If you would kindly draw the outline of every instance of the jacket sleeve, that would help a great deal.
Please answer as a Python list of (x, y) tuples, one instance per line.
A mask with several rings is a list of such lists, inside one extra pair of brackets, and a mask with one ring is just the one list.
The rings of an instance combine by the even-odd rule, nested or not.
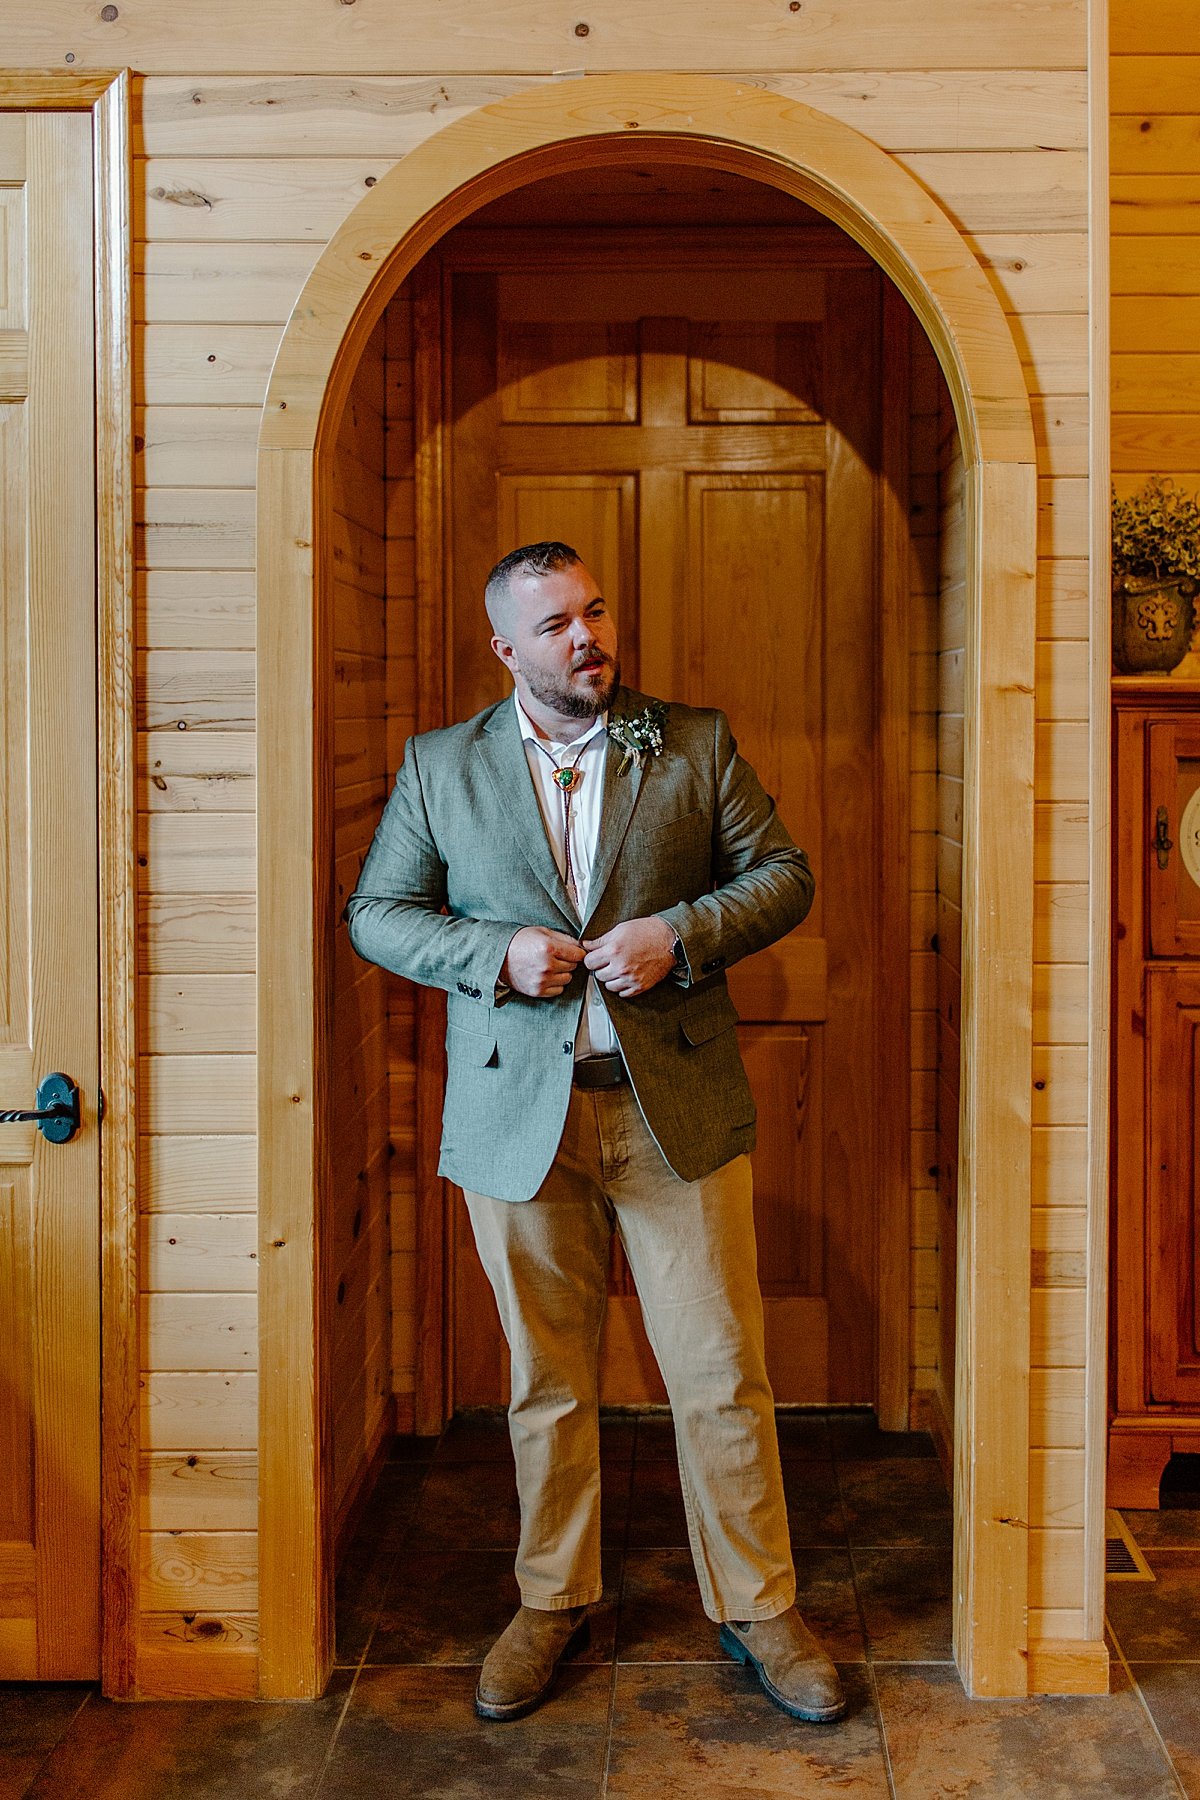
[(447, 913), (447, 871), (429, 820), (418, 757), (417, 740), (410, 737), (403, 762), (362, 867), (357, 885), (342, 911), (353, 948), (363, 958), (419, 983), (492, 1001), (509, 944), (520, 923), (466, 918)]
[(714, 755), (713, 892), (665, 910), (662, 915), (674, 928), (684, 948), (691, 982), (700, 980), (771, 944), (797, 926), (810, 911), (815, 891), (815, 881), (806, 854), (795, 845), (752, 767), (739, 754), (725, 714), (714, 714)]

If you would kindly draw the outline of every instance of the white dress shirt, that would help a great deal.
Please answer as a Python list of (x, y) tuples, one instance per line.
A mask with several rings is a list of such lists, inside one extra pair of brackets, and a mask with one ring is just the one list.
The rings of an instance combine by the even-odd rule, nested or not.
[[(601, 823), (607, 739), (607, 712), (600, 715), (590, 729), (565, 745), (539, 736), (514, 689), (513, 700), (546, 834), (560, 874), (566, 880), (565, 796), (553, 779), (556, 768), (576, 767), (582, 777), (570, 795), (570, 852), (577, 907), (581, 921), (587, 914), (588, 896)], [(592, 1054), (607, 1054), (620, 1048), (595, 976), (588, 975), (585, 1001), (575, 1039), (575, 1059)]]

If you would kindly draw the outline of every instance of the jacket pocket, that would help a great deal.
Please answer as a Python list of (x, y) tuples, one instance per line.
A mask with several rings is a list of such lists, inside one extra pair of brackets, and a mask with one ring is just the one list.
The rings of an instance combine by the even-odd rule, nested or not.
[(496, 1037), (494, 1032), (484, 1033), (464, 1030), (450, 1023), (447, 1030), (447, 1054), (452, 1061), (483, 1067), (493, 1062), (496, 1054)]
[(647, 839), (652, 839), (667, 833), (690, 834), (694, 832), (703, 824), (707, 829), (709, 822), (709, 815), (701, 809), (695, 808), (662, 821), (650, 821), (643, 823), (635, 819), (635, 832), (637, 836)]
[(707, 1042), (738, 1023), (738, 1014), (724, 985), (685, 1003), (680, 1020), (680, 1028), (686, 1040), (694, 1046)]

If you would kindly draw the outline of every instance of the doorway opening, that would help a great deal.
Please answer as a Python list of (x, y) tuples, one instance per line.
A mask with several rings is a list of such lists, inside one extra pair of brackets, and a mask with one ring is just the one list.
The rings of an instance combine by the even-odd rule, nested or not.
[[(719, 705), (817, 873), (817, 901), (804, 927), (729, 973), (760, 1124), (754, 1162), (757, 1234), (773, 1392), (782, 1406), (870, 1406), (889, 1430), (933, 1426), (949, 1473), (952, 1447), (962, 743), (962, 460), (945, 381), (906, 304), (867, 253), (810, 207), (744, 176), (645, 158), (623, 143), (607, 167), (543, 178), (477, 211), (424, 257), (388, 302), (354, 372), (329, 465), (333, 706), (332, 751), (336, 912), (352, 889), (410, 732), (461, 722), (512, 690), (490, 647), (481, 593), (491, 564), (521, 542), (568, 540), (598, 579), (618, 623), (625, 683), (691, 705)], [(461, 1409), (508, 1402), (508, 1353), (459, 1194), (436, 1176), (446, 1002), (354, 957), (341, 924), (334, 931), (330, 1081), (334, 1127), (328, 1267), (333, 1405), (333, 1496), (339, 1544), (355, 1516), (391, 1424), (433, 1434)], [(602, 1403), (635, 1407), (667, 1400), (616, 1238), (600, 1370)]]
[[(413, 1404), (447, 1406), (471, 1361), (453, 1327), (464, 1265), (433, 1176), (438, 1020), (340, 957), (332, 928), (410, 731), (476, 708), (455, 570), (455, 490), (459, 422), (517, 541), (552, 503), (583, 551), (615, 574), (643, 685), (726, 706), (771, 787), (792, 785), (825, 849), (834, 835), (867, 910), (868, 981), (845, 933), (765, 976), (743, 1012), (748, 1051), (784, 1118), (803, 1087), (807, 1119), (828, 1117), (819, 1075), (830, 1052), (872, 1083), (878, 1114), (865, 1162), (881, 1183), (876, 1211), (851, 1247), (862, 1275), (854, 1324), (872, 1340), (861, 1397), (905, 1424), (917, 1345), (970, 1439), (956, 1491), (956, 1651), (971, 1692), (1024, 1692), (1025, 1540), (985, 1529), (987, 1518), (1025, 1516), (1028, 1340), (1021, 1300), (1027, 1273), (1029, 954), (1033, 453), (1020, 370), (991, 290), (951, 227), (888, 159), (842, 126), (763, 94), (729, 140), (725, 83), (700, 82), (634, 146), (621, 132), (640, 122), (625, 78), (583, 84), (589, 105), (573, 111), (566, 88), (505, 103), (508, 160), (499, 160), (488, 120), (448, 127), (462, 158), (413, 156), (362, 205), (316, 271), (276, 363), (260, 452), (260, 1212), (263, 1253), (263, 1691), (314, 1692), (326, 1670), (333, 1531), (385, 1428), (393, 1370), (412, 1379)], [(553, 171), (620, 170), (644, 200), (668, 166), (687, 170), (708, 217), (654, 222), (684, 256), (682, 272), (644, 254), (620, 306), (571, 315), (560, 265), (558, 319), (527, 312), (553, 271), (496, 265), (494, 250), (546, 225), (480, 211)], [(806, 672), (820, 670), (821, 703), (810, 719), (787, 690), (778, 617), (733, 612), (740, 511), (755, 522), (781, 587), (797, 563), (842, 578), (829, 553), (853, 556), (855, 600), (807, 596)], [(832, 255), (844, 225), (843, 266), (785, 264), (792, 292), (755, 316), (748, 297), (770, 291), (770, 259), (707, 313), (682, 296), (720, 283), (680, 232), (822, 234)], [(639, 410), (656, 383), (678, 431), (699, 430), (715, 459), (605, 453), (591, 466), (556, 467), (554, 455), (499, 471), (495, 433), (645, 432)], [(825, 1308), (827, 1347), (848, 1307), (827, 1216), (801, 1232), (783, 1206), (779, 1344), (794, 1347), (798, 1309)], [(913, 1248), (915, 1147), (926, 1171), (962, 1169), (961, 1233), (943, 1351), (932, 1338), (934, 1238)], [(805, 1141), (793, 1125), (776, 1194), (811, 1195), (796, 1142), (845, 1181), (845, 1123)], [(941, 840), (945, 933), (918, 943), (912, 872), (935, 867)], [(691, 494), (653, 512), (671, 527), (665, 543), (642, 524), (635, 487), (692, 475)], [(776, 214), (745, 223), (749, 194), (729, 184), (738, 225), (713, 219), (723, 178), (740, 176)], [(493, 260), (457, 265), (446, 233), (475, 213), (466, 237), (491, 234)], [(896, 577), (920, 519), (921, 607)], [(656, 269), (675, 279), (665, 307), (627, 291)], [(620, 216), (560, 226), (630, 237), (630, 188)], [(752, 644), (757, 681), (738, 678), (721, 643)], [(482, 319), (496, 350), (490, 377), (468, 342)], [(788, 1378), (831, 1381), (829, 1348)], [(390, 1343), (388, 1270), (401, 1292), (393, 1312), (408, 1361)], [(941, 1117), (946, 1131), (913, 1145), (911, 1119)], [(950, 1183), (923, 1206), (927, 1223), (954, 1201)], [(854, 693), (828, 691), (849, 667), (866, 672)], [(788, 456), (772, 462), (764, 440), (791, 432)], [(865, 318), (869, 361), (845, 350)], [(575, 289), (615, 297), (593, 270)], [(482, 380), (473, 405), (457, 405), (473, 370)], [(847, 992), (858, 1015), (827, 1029)], [(293, 1581), (297, 1553), (314, 1572), (311, 1588)], [(861, 504), (830, 525), (857, 479)], [(1005, 979), (971, 982), (972, 957)], [(313, 636), (295, 629), (302, 605), (313, 606)], [(349, 1043), (363, 1047), (359, 1069), (341, 1066)], [(717, 576), (669, 585), (676, 568)], [(981, 906), (997, 882), (1013, 905)], [(680, 206), (668, 182), (651, 207)], [(312, 980), (294, 953), (310, 943)]]

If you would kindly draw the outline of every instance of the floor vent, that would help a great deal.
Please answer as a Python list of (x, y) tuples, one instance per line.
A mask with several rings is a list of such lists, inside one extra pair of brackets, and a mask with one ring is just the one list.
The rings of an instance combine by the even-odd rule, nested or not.
[(1155, 1581), (1154, 1576), (1119, 1513), (1113, 1509), (1107, 1509), (1105, 1514), (1106, 1548), (1105, 1572), (1107, 1579), (1133, 1581)]

